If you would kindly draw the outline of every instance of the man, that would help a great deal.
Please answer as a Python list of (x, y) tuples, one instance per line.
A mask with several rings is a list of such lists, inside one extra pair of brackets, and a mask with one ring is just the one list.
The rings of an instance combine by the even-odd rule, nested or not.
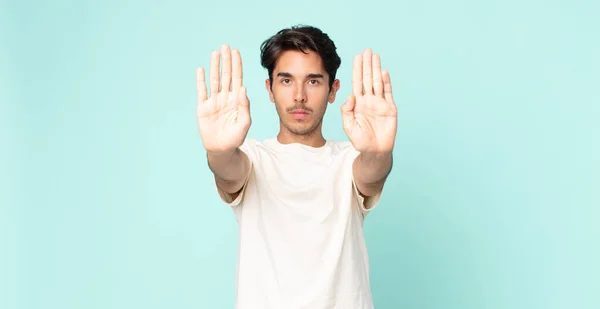
[[(325, 33), (315, 27), (298, 26), (280, 31), (261, 45), (261, 61), (270, 76), (264, 83), (281, 121), (278, 136), (262, 141), (246, 138), (251, 122), (249, 103), (242, 81), (242, 63), (239, 51), (223, 45), (220, 52), (212, 52), (210, 72), (210, 93), (207, 92), (203, 67), (197, 70), (198, 105), (197, 110), (198, 126), (219, 197), (234, 210), (240, 228), (237, 273), (236, 308), (241, 309), (309, 309), (373, 309), (369, 277), (369, 262), (363, 232), (363, 219), (379, 202), (385, 181), (392, 167), (392, 152), (396, 135), (397, 111), (393, 100), (389, 73), (381, 69), (380, 58), (369, 49), (354, 58), (351, 94), (341, 108), (344, 130), (351, 142), (339, 142), (323, 139), (322, 120), (328, 104), (334, 102), (341, 81), (334, 78), (341, 62), (334, 44)], [(222, 55), (223, 67), (220, 75), (220, 59)]]

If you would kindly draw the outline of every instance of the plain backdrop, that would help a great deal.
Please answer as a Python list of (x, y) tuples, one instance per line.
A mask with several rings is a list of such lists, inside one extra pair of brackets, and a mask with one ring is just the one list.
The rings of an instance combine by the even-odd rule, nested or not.
[(81, 308), (233, 308), (238, 230), (232, 211), (220, 202), (208, 168), (195, 121), (195, 68), (209, 66), (210, 52), (225, 43), (241, 50), (253, 121), (249, 136), (260, 139), (276, 136), (279, 120), (263, 84), (268, 75), (259, 62), (259, 44), (282, 28), (302, 23), (319, 27), (334, 39), (343, 62), (338, 72), (342, 86), (337, 101), (328, 108), (323, 131), (327, 139), (345, 140), (339, 109), (351, 89), (351, 57), (368, 46), (381, 55), (384, 68), (390, 70), (399, 116), (394, 168), (378, 208), (367, 216), (365, 227), (371, 262), (371, 281), (376, 308), (497, 309), (598, 309), (600, 300), (600, 4), (593, 0), (565, 1), (439, 1), (147, 1), (133, 0), (89, 1), (1, 1), (0, 14), (0, 308), (54, 309)]

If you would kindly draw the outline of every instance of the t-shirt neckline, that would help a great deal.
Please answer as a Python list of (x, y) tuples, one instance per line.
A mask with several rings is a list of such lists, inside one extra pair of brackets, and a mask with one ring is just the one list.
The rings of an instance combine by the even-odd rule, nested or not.
[(326, 149), (330, 146), (331, 142), (330, 140), (326, 140), (324, 145), (319, 147), (315, 147), (296, 142), (284, 144), (280, 142), (277, 138), (278, 137), (274, 137), (270, 139), (276, 147), (281, 149), (298, 148), (304, 149), (313, 152), (320, 152)]

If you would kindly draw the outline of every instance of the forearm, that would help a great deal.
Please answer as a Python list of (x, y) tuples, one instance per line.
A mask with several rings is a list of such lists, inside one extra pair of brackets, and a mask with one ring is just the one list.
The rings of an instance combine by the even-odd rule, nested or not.
[(238, 148), (231, 152), (219, 153), (208, 152), (207, 155), (209, 167), (215, 176), (217, 183), (222, 189), (228, 193), (235, 193), (241, 189), (247, 176), (250, 171), (250, 162), (246, 154)]
[(362, 153), (357, 157), (353, 163), (353, 173), (355, 182), (360, 193), (366, 196), (371, 196), (376, 194), (383, 187), (384, 183), (392, 168), (393, 156), (391, 152), (387, 153), (378, 153), (374, 154)]

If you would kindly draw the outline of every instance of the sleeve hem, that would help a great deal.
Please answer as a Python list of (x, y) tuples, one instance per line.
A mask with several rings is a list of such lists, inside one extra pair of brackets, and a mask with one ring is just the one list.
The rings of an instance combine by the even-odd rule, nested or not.
[(250, 165), (251, 165), (249, 173), (245, 180), (240, 192), (237, 197), (233, 199), (230, 194), (229, 194), (223, 190), (217, 185), (216, 184), (218, 193), (221, 199), (226, 205), (234, 207), (240, 205), (244, 196), (246, 190), (248, 185), (249, 180), (251, 176), (253, 167), (252, 165), (252, 161), (250, 161)]
[(355, 181), (353, 167), (354, 160), (361, 154), (358, 151), (354, 150), (351, 156), (352, 159), (350, 163), (351, 174), (351, 178), (353, 193), (358, 203), (359, 208), (365, 216), (369, 212), (376, 208), (382, 196), (383, 188), (375, 194), (371, 196), (365, 197), (359, 191)]
[(355, 182), (354, 177), (352, 177), (352, 184), (353, 190), (358, 202), (359, 206), (360, 209), (365, 213), (369, 212), (376, 208), (379, 203), (382, 194), (383, 188), (380, 190), (375, 194), (371, 196), (365, 197), (360, 193)]
[(254, 146), (254, 140), (250, 139), (246, 139), (246, 141), (240, 146), (240, 150), (245, 153), (249, 161), (250, 165), (249, 172), (245, 179), (242, 187), (239, 192), (238, 196), (233, 200), (232, 196), (217, 185), (215, 179), (215, 185), (217, 189), (218, 194), (224, 203), (229, 206), (237, 206), (241, 204), (244, 196), (254, 169), (254, 159), (253, 159), (251, 147)]

